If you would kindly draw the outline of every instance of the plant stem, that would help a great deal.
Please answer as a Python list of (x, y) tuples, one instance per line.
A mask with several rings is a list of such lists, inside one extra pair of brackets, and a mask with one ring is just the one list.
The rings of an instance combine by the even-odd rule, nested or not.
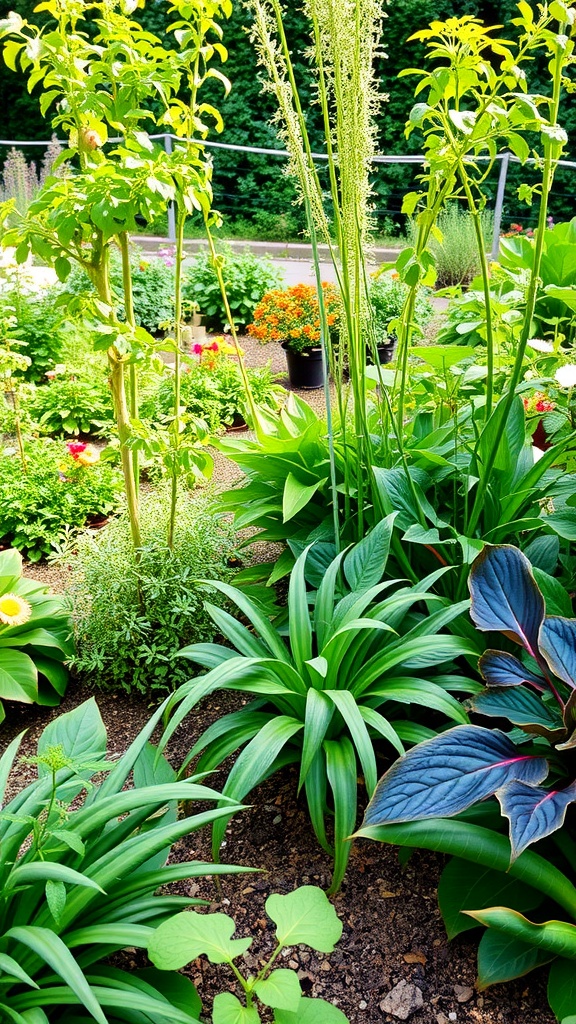
[[(131, 271), (130, 265), (129, 238), (127, 232), (121, 232), (118, 237), (121, 254), (124, 302), (126, 321), (132, 329), (136, 329)], [(137, 369), (135, 363), (131, 361), (129, 367), (130, 400), (129, 405), (130, 415), (133, 421), (138, 418), (139, 406)], [(132, 469), (136, 494), (139, 495), (139, 453), (135, 447), (131, 453)]]
[(176, 230), (175, 275), (175, 311), (174, 315), (175, 333), (173, 411), (173, 444), (174, 448), (171, 472), (171, 493), (167, 543), (169, 548), (173, 550), (177, 507), (178, 491), (178, 461), (177, 457), (180, 438), (181, 371), (182, 306), (182, 266), (184, 255), (184, 236), (185, 214), (182, 206), (178, 205), (177, 209)]

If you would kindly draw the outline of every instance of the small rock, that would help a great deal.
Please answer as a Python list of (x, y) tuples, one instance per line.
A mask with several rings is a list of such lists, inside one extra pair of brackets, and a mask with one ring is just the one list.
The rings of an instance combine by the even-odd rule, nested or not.
[(450, 1012), (448, 1015), (449, 1022), (450, 1021), (457, 1021), (457, 1016), (456, 1012)]
[(406, 1020), (414, 1013), (423, 1006), (423, 997), (421, 989), (403, 979), (391, 990), (380, 1004), (380, 1009), (384, 1012), (388, 1013), (401, 1020)]
[(298, 969), (300, 965), (299, 965), (298, 961), (294, 960), (295, 959), (290, 959), (288, 962), (289, 967), (294, 970)]
[(358, 1005), (359, 1005), (359, 1009), (363, 1010), (367, 1008), (368, 1004), (365, 1000), (361, 1000)]
[(324, 960), (321, 965), (320, 969), (325, 972), (327, 972), (331, 970), (331, 966), (329, 962), (326, 960)]
[(423, 953), (419, 951), (415, 951), (403, 955), (403, 958), (406, 963), (413, 964), (418, 964), (425, 965), (427, 962), (427, 958)]
[(449, 1020), (448, 1019), (444, 1014), (445, 1013), (440, 1013), (436, 1016), (436, 1020), (437, 1024), (449, 1024)]
[(474, 994), (473, 988), (469, 986), (464, 986), (457, 983), (454, 987), (454, 992), (459, 1003), (465, 1003), (472, 999)]

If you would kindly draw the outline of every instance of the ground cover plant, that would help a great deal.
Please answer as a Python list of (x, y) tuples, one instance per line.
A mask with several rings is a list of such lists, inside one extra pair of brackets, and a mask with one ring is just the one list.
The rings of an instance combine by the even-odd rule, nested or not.
[[(546, 602), (527, 559), (514, 546), (487, 546), (475, 562), (470, 575), (471, 617), (480, 631), (499, 632), (521, 648), (521, 659), (508, 650), (486, 650), (478, 663), (485, 685), (467, 704), (474, 713), (508, 722), (513, 728), (507, 732), (476, 725), (460, 726), (415, 747), (383, 777), (367, 810), (360, 834), (378, 840), (425, 845), (457, 855), (459, 862), (450, 861), (440, 893), (440, 904), (452, 935), (478, 923), (488, 927), (479, 949), (479, 980), (483, 986), (516, 977), (553, 960), (549, 986), (549, 1002), (559, 1021), (569, 1019), (573, 1008), (572, 960), (576, 957), (576, 905), (570, 854), (574, 841), (571, 818), (565, 823), (566, 812), (576, 796), (570, 752), (574, 744), (574, 656), (576, 649), (576, 621), (572, 616), (572, 602), (561, 586), (541, 572), (537, 575), (548, 598)], [(477, 825), (467, 819), (467, 810), (495, 793), (503, 816), (508, 819), (509, 838), (490, 828), (495, 813), (491, 804), (478, 806)], [(506, 870), (521, 884), (510, 886), (511, 905), (505, 902), (507, 883), (503, 875)], [(549, 920), (549, 903), (558, 904), (565, 918)], [(546, 923), (535, 923), (523, 913), (536, 909)], [(411, 823), (431, 820), (428, 834)], [(472, 861), (476, 868), (462, 868), (461, 859)], [(542, 852), (525, 854), (534, 843)], [(503, 885), (501, 906), (494, 896)], [(459, 816), (454, 827), (443, 818)], [(461, 923), (460, 910), (473, 920)]]
[[(197, 1022), (195, 990), (187, 979), (150, 970), (127, 972), (108, 963), (110, 954), (127, 946), (145, 948), (157, 925), (173, 915), (176, 909), (200, 902), (189, 897), (157, 893), (158, 887), (175, 880), (222, 872), (220, 867), (196, 861), (165, 865), (172, 844), (182, 836), (207, 826), (222, 814), (222, 809), (203, 809), (219, 795), (193, 776), (182, 783), (148, 741), (162, 713), (160, 708), (118, 761), (106, 760), (106, 731), (94, 700), (90, 700), (50, 723), (41, 735), (34, 761), (39, 776), (6, 804), (0, 817), (2, 904), (0, 916), (1, 952), (0, 1010), (13, 1024), (96, 1020), (101, 1024), (133, 1021), (135, 1013), (182, 1024)], [(16, 764), (22, 734), (9, 743), (0, 760), (2, 798)], [(188, 812), (182, 816), (177, 813), (178, 801), (187, 801)]]
[[(451, 692), (468, 688), (451, 662), (474, 651), (465, 640), (442, 632), (462, 611), (463, 605), (452, 605), (429, 593), (435, 577), (422, 580), (417, 587), (404, 587), (401, 580), (381, 584), (387, 560), (392, 524), (388, 519), (348, 552), (331, 559), (315, 558), (314, 547), (301, 553), (291, 573), (288, 596), (288, 644), (248, 595), (224, 583), (208, 584), (232, 602), (248, 621), (251, 631), (226, 611), (208, 603), (207, 608), (221, 634), (233, 648), (219, 644), (193, 644), (180, 653), (209, 671), (185, 685), (174, 695), (171, 718), (163, 744), (203, 697), (220, 689), (240, 690), (256, 697), (242, 709), (220, 719), (199, 738), (187, 760), (200, 755), (198, 770), (212, 770), (242, 746), (222, 792), (240, 800), (265, 778), (288, 763), (300, 766), (299, 787), (305, 790), (311, 822), (320, 845), (335, 858), (331, 892), (338, 892), (350, 853), (346, 838), (355, 826), (358, 773), (361, 769), (369, 795), (376, 782), (375, 739), (384, 739), (397, 750), (429, 731), (406, 717), (405, 705), (424, 704), (453, 720), (464, 721), (465, 713)], [(306, 565), (317, 590), (312, 614), (306, 584)], [(213, 855), (218, 856), (225, 825), (213, 829)], [(326, 820), (334, 814), (333, 838), (329, 837)], [(429, 614), (420, 615), (416, 608), (422, 601)]]
[(5, 716), (2, 700), (49, 705), (58, 704), (66, 689), (69, 675), (67, 664), (73, 652), (73, 645), (70, 639), (70, 611), (65, 601), (59, 596), (48, 593), (48, 588), (41, 583), (22, 577), (22, 558), (15, 549), (0, 551), (0, 722)]
[(232, 1014), (255, 1023), (261, 1020), (258, 1004), (272, 1008), (276, 1024), (292, 1024), (316, 1020), (319, 1013), (328, 1024), (345, 1024), (347, 1018), (337, 1007), (323, 999), (310, 999), (303, 996), (298, 976), (292, 969), (272, 967), (279, 954), (288, 946), (305, 945), (323, 952), (331, 952), (342, 933), (342, 924), (323, 891), (311, 886), (303, 886), (286, 895), (272, 894), (266, 902), (266, 913), (276, 925), (276, 945), (270, 957), (255, 976), (244, 977), (234, 962), (251, 947), (252, 939), (232, 939), (236, 926), (234, 920), (225, 914), (181, 913), (161, 924), (149, 940), (148, 953), (154, 965), (162, 969), (178, 969), (203, 953), (213, 963), (228, 963), (244, 998), (245, 1005), (230, 991), (218, 993), (213, 1000), (212, 1017), (214, 1024), (224, 1024)]

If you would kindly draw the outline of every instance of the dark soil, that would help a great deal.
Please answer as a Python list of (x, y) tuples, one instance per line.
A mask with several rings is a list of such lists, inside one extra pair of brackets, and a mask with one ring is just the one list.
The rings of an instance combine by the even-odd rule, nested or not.
[[(443, 858), (416, 850), (405, 867), (400, 866), (396, 849), (360, 840), (354, 844), (346, 879), (333, 904), (344, 925), (343, 937), (331, 955), (318, 954), (303, 946), (283, 951), (284, 966), (297, 969), (305, 995), (319, 996), (339, 1006), (354, 1024), (391, 1024), (398, 1020), (379, 1007), (389, 991), (403, 979), (421, 989), (424, 1005), (409, 1018), (417, 1024), (553, 1024), (554, 1019), (547, 1007), (545, 970), (481, 994), (475, 990), (475, 933), (448, 943), (437, 906), (436, 887)], [(223, 861), (260, 869), (260, 873), (223, 877), (220, 895), (211, 879), (196, 879), (179, 887), (184, 894), (202, 898), (235, 919), (239, 935), (252, 935), (255, 941), (245, 960), (250, 971), (273, 947), (273, 928), (263, 909), (267, 896), (273, 892), (285, 893), (303, 884), (329, 886), (331, 864), (314, 839), (303, 800), (296, 799), (296, 775), (287, 769), (256, 789), (249, 798), (252, 806), (235, 817), (228, 828)], [(110, 755), (118, 756), (147, 721), (152, 708), (142, 697), (100, 693), (97, 700), (108, 731)], [(32, 753), (44, 725), (58, 713), (68, 711), (93, 694), (73, 683), (59, 710), (11, 705), (2, 731), (1, 750), (23, 727), (27, 729), (21, 753)], [(203, 728), (242, 699), (237, 695), (213, 696), (180, 730), (169, 749), (169, 759), (178, 766)], [(187, 968), (207, 1009), (216, 993), (234, 986), (226, 966), (213, 966), (202, 957)], [(182, 840), (173, 848), (173, 859), (211, 859), (208, 832)], [(17, 788), (31, 779), (35, 769), (21, 765)], [(125, 953), (124, 965), (141, 964)], [(212, 785), (220, 788), (217, 774)]]

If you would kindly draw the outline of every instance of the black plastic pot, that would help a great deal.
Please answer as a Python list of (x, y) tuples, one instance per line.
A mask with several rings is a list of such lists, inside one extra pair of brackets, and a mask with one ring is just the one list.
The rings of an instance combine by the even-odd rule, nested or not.
[(289, 380), (291, 388), (304, 389), (317, 389), (322, 387), (324, 383), (322, 352), (321, 347), (307, 348), (300, 352), (292, 350), (287, 343), (283, 341), (282, 346), (286, 354)]
[[(386, 341), (377, 345), (377, 349), (378, 361), (380, 365), (383, 365), (391, 362), (394, 357), (397, 339), (395, 335), (391, 335)], [(372, 353), (369, 351), (367, 355), (367, 365), (374, 365), (373, 362)]]

